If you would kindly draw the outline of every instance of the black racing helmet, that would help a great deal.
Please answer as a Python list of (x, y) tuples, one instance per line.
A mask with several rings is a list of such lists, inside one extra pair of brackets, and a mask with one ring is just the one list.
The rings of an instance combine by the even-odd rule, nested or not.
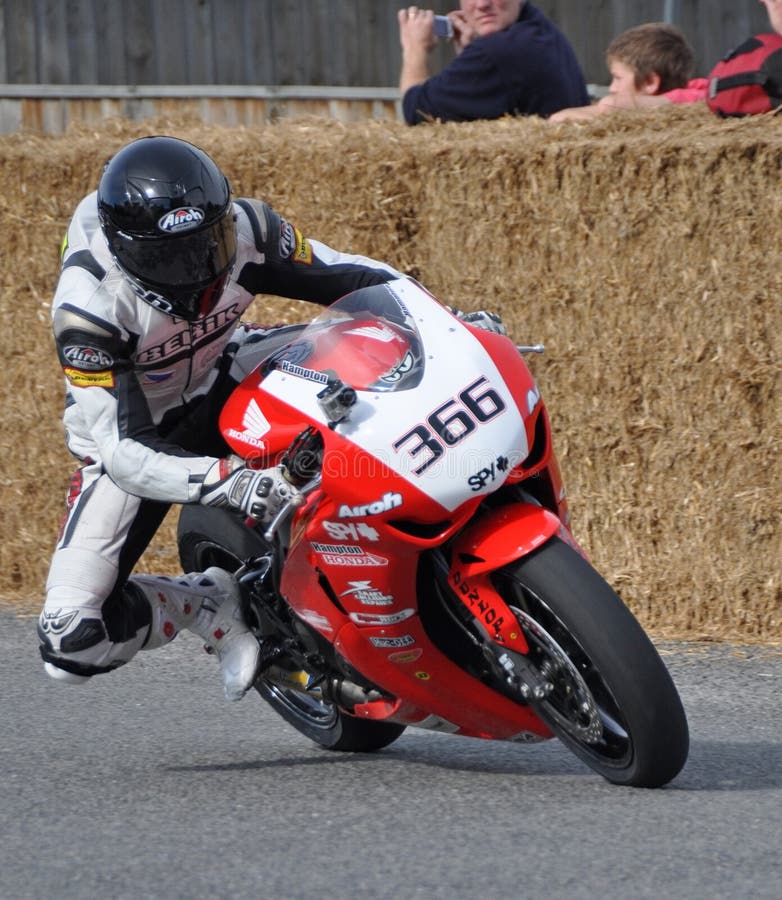
[(152, 136), (134, 140), (108, 161), (98, 186), (98, 213), (111, 252), (139, 297), (165, 313), (191, 321), (204, 317), (214, 308), (224, 289), (236, 258), (236, 228), (229, 183), (215, 162), (201, 149), (183, 140), (162, 136)]

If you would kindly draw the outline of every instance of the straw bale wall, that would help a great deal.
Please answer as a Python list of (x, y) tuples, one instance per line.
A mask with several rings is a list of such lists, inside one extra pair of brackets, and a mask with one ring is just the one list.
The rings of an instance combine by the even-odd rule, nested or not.
[[(408, 128), (397, 123), (285, 122), (259, 129), (226, 129), (185, 120), (106, 124), (99, 133), (82, 128), (57, 137), (13, 135), (0, 139), (1, 323), (3, 357), (0, 495), (0, 597), (27, 609), (37, 609), (73, 463), (64, 450), (60, 418), (63, 389), (49, 331), (50, 296), (56, 280), (60, 239), (76, 200), (95, 185), (103, 160), (129, 139), (151, 131), (178, 134), (207, 148), (231, 176), (235, 194), (265, 197), (305, 232), (336, 247), (384, 258), (418, 277), (445, 302), (467, 309), (499, 310), (517, 342), (544, 341), (548, 353), (529, 360), (552, 414), (556, 445), (569, 490), (575, 535), (649, 630), (658, 636), (769, 642), (780, 640), (782, 543), (781, 382), (782, 119), (769, 117), (727, 122), (693, 109), (672, 109), (590, 123), (553, 126), (538, 119)], [(146, 571), (173, 571), (176, 565), (171, 516), (141, 563)], [(259, 297), (251, 310), (256, 321), (305, 320), (309, 305)]]

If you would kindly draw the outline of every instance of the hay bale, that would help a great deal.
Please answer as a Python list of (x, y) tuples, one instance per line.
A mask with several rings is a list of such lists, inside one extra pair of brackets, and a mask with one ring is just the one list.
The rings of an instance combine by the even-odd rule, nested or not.
[[(7, 463), (0, 481), (0, 595), (37, 608), (73, 462), (62, 447), (62, 384), (49, 330), (49, 301), (57, 276), (57, 249), (76, 200), (96, 184), (103, 161), (125, 142), (146, 133), (173, 133), (205, 147), (227, 171), (237, 195), (264, 197), (306, 233), (339, 248), (383, 258), (419, 278), (445, 302), (467, 309), (499, 310), (517, 341), (543, 340), (548, 355), (531, 363), (552, 415), (556, 444), (569, 493), (576, 537), (648, 629), (661, 636), (769, 641), (780, 638), (782, 529), (777, 498), (782, 490), (780, 380), (782, 320), (778, 252), (782, 231), (778, 182), (782, 156), (782, 122), (776, 116), (723, 122), (695, 109), (672, 109), (557, 127), (535, 119), (414, 128), (387, 122), (343, 124), (321, 120), (289, 121), (259, 129), (225, 129), (182, 119), (141, 123), (111, 122), (99, 132), (78, 128), (58, 137), (15, 135), (0, 138), (0, 225), (6, 263), (0, 282), (4, 354), (2, 457)], [(308, 305), (261, 297), (250, 310), (258, 321), (303, 321), (312, 313)], [(171, 518), (141, 563), (145, 570), (171, 571), (176, 565)]]

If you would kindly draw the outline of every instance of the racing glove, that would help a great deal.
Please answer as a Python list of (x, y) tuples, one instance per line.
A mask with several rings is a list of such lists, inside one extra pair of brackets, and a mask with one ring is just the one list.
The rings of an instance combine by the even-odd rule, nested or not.
[(209, 506), (234, 508), (265, 525), (270, 524), (283, 506), (290, 500), (301, 502), (301, 494), (285, 477), (279, 467), (264, 469), (248, 469), (237, 456), (216, 461), (208, 471), (203, 484), (199, 502)]
[(506, 335), (506, 330), (501, 318), (496, 314), (485, 310), (470, 312), (465, 312), (448, 306), (449, 311), (466, 324), (491, 332), (502, 335)]

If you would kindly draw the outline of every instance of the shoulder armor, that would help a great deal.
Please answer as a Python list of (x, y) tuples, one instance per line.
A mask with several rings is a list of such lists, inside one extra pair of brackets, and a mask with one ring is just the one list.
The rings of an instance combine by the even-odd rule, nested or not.
[(102, 323), (81, 311), (77, 311), (66, 306), (62, 306), (55, 310), (53, 318), (53, 329), (55, 338), (59, 340), (62, 335), (69, 331), (75, 331), (101, 338), (117, 338), (117, 330), (112, 328), (108, 323)]
[(256, 199), (238, 198), (235, 202), (246, 214), (250, 222), (252, 229), (256, 247), (259, 252), (263, 252), (265, 247), (268, 236), (268, 218), (269, 208), (267, 204)]
[(78, 250), (65, 257), (62, 266), (63, 269), (76, 266), (85, 270), (91, 274), (98, 281), (102, 281), (106, 274), (106, 270), (100, 265), (92, 253), (88, 250)]

